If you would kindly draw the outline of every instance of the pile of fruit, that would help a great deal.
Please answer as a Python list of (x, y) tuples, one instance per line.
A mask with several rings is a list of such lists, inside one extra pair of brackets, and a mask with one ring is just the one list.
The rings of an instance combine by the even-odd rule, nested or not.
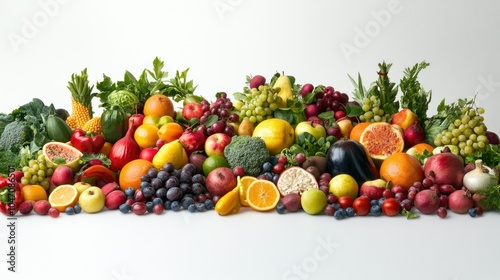
[[(213, 101), (195, 93), (196, 86), (187, 79), (187, 69), (169, 80), (162, 60), (155, 58), (152, 70), (145, 69), (137, 78), (126, 70), (123, 80), (114, 82), (107, 75), (94, 87), (88, 80), (87, 70), (72, 75), (68, 85), (72, 109), (55, 108), (36, 98), (7, 114), (0, 115), (0, 211), (7, 215), (28, 215), (32, 213), (57, 217), (62, 213), (69, 215), (115, 210), (140, 215), (170, 211), (204, 212), (212, 210), (219, 215), (237, 214), (244, 207), (257, 211), (275, 211), (280, 214), (302, 211), (311, 215), (326, 215), (341, 219), (357, 216), (405, 216), (410, 219), (423, 214), (436, 214), (444, 219), (449, 211), (475, 217), (500, 208), (500, 189), (498, 173), (500, 162), (500, 141), (497, 134), (487, 130), (483, 117), (484, 109), (478, 108), (473, 100), (460, 99), (447, 105), (443, 99), (433, 116), (426, 115), (432, 92), (424, 89), (418, 80), (418, 74), (430, 64), (422, 62), (406, 69), (398, 84), (390, 80), (391, 64), (379, 63), (376, 80), (365, 87), (360, 75), (353, 81), (352, 97), (329, 86), (296, 83), (294, 77), (276, 73), (269, 81), (262, 75), (249, 76), (241, 92), (230, 94), (218, 92)], [(92, 105), (98, 98), (102, 113), (95, 115)]]

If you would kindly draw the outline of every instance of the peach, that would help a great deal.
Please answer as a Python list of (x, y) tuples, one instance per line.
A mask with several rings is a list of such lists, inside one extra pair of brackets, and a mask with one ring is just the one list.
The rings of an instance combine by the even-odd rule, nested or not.
[(401, 110), (398, 113), (394, 114), (391, 120), (391, 124), (395, 124), (400, 126), (403, 130), (407, 130), (405, 129), (419, 120), (418, 119), (417, 115), (410, 110), (406, 108)]

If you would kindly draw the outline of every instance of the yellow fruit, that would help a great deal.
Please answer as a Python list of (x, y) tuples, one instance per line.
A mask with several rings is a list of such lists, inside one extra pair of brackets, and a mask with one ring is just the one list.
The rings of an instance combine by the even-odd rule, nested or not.
[(134, 138), (137, 143), (141, 149), (142, 149), (155, 146), (158, 139), (159, 139), (158, 132), (159, 130), (157, 126), (150, 124), (143, 124), (138, 127), (137, 128), (134, 133)]
[(175, 140), (165, 144), (161, 147), (153, 158), (152, 162), (155, 168), (159, 169), (163, 167), (164, 164), (170, 162), (174, 165), (175, 169), (181, 169), (184, 165), (188, 163), (188, 157), (186, 152), (184, 148), (179, 140)]
[(276, 186), (272, 181), (258, 179), (251, 183), (247, 190), (246, 199), (250, 207), (255, 210), (260, 211), (270, 211), (276, 207), (280, 199), (280, 194)]
[(239, 125), (237, 130), (236, 130), (238, 135), (245, 135), (252, 136), (253, 133), (255, 128), (254, 124), (247, 119), (243, 119)]
[(253, 182), (258, 179), (252, 176), (244, 176), (240, 179), (241, 181), (239, 188), (240, 200), (242, 206), (249, 206), (246, 196), (248, 188), (252, 182), (253, 184)]
[(77, 203), (79, 196), (78, 190), (73, 185), (65, 184), (66, 185), (61, 185), (55, 188), (50, 194), (48, 200), (51, 206), (57, 209), (62, 212), (68, 207), (72, 207)]
[(169, 122), (162, 125), (157, 132), (158, 137), (163, 140), (167, 143), (168, 143), (177, 139), (179, 139), (183, 132), (183, 127), (179, 124), (175, 122)]
[(281, 102), (278, 107), (285, 107), (288, 99), (292, 99), (293, 98), (293, 94), (291, 82), (288, 76), (284, 75), (283, 75), (278, 78), (273, 86), (273, 88), (279, 88), (278, 96), (282, 97), (281, 98)]
[(330, 180), (329, 185), (329, 191), (333, 194), (338, 197), (347, 196), (351, 197), (354, 201), (358, 194), (358, 185), (355, 179), (351, 175), (347, 174), (340, 174), (335, 176)]
[(263, 139), (271, 155), (275, 155), (281, 152), (285, 148), (290, 147), (294, 142), (294, 130), (292, 126), (287, 121), (277, 118), (270, 118), (272, 119), (267, 119), (261, 122), (256, 126), (252, 135), (254, 137), (259, 137)]
[(38, 201), (39, 200), (47, 200), (47, 193), (45, 189), (40, 185), (24, 185), (21, 190), (22, 195), (24, 200)]

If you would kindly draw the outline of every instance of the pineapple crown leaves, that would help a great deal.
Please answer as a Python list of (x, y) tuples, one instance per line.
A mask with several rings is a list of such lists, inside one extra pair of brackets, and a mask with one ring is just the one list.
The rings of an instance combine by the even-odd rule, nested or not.
[(68, 83), (67, 87), (70, 91), (74, 100), (84, 106), (88, 109), (90, 114), (92, 111), (92, 102), (91, 104), (92, 99), (96, 94), (92, 92), (94, 85), (90, 86), (89, 83), (87, 71), (87, 67), (83, 70), (82, 70), (80, 75), (76, 74), (72, 74), (71, 79)]

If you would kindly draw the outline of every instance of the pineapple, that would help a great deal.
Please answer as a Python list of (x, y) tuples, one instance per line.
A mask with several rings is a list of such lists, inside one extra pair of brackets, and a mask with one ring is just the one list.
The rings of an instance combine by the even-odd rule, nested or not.
[(70, 116), (66, 119), (67, 124), (73, 129), (79, 128), (83, 129), (84, 125), (90, 120), (92, 119), (92, 106), (91, 101), (94, 95), (92, 93), (93, 86), (90, 88), (88, 78), (86, 67), (80, 75), (72, 74), (70, 83), (68, 81), (68, 88), (71, 93), (72, 108), (72, 112)]
[(85, 131), (91, 133), (95, 135), (100, 135), (102, 131), (101, 128), (101, 118), (97, 116), (94, 116), (93, 118), (86, 122), (82, 128)]

